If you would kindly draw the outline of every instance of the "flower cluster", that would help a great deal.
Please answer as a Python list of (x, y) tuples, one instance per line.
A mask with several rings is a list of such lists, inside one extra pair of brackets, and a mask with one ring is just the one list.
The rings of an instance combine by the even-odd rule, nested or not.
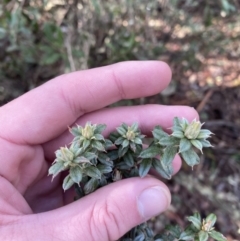
[[(63, 189), (66, 190), (70, 188), (74, 185), (78, 199), (109, 183), (118, 181), (125, 178), (137, 176), (143, 177), (146, 176), (151, 168), (155, 169), (163, 178), (170, 179), (173, 172), (172, 163), (176, 154), (179, 154), (182, 158), (189, 166), (193, 166), (199, 163), (200, 159), (197, 153), (197, 148), (202, 153), (202, 147), (211, 147), (210, 142), (206, 139), (211, 136), (211, 132), (201, 128), (202, 124), (195, 120), (190, 123), (185, 119), (180, 119), (175, 117), (172, 129), (172, 135), (164, 131), (160, 126), (156, 126), (153, 131), (153, 137), (152, 141), (147, 148), (143, 148), (143, 141), (145, 137), (141, 133), (136, 122), (130, 126), (124, 123), (109, 135), (109, 139), (104, 138), (102, 134), (107, 125), (86, 123), (84, 127), (78, 125), (70, 129), (70, 133), (74, 136), (72, 143), (69, 147), (62, 147), (56, 151), (56, 157), (52, 165), (49, 170), (49, 174), (54, 178), (62, 172), (65, 177), (63, 183)], [(146, 223), (136, 227), (122, 238), (121, 241), (161, 241), (184, 240), (192, 240), (207, 241), (209, 236), (218, 241), (227, 241), (222, 235), (214, 230), (213, 226), (216, 220), (216, 216), (212, 214), (202, 221), (198, 213), (188, 219), (192, 223), (186, 230), (182, 231), (176, 227), (172, 227), (168, 229), (166, 234), (154, 236), (152, 230), (148, 227)]]
[[(49, 170), (49, 175), (53, 175), (53, 178), (61, 172), (69, 169), (69, 174), (64, 178), (63, 185), (63, 189), (66, 190), (73, 186), (73, 184), (77, 184), (79, 186), (79, 190), (84, 193), (84, 195), (89, 193), (95, 190), (100, 184), (106, 182), (104, 174), (112, 172), (112, 168), (113, 164), (109, 157), (106, 154), (106, 148), (113, 145), (110, 140), (105, 139), (101, 133), (106, 127), (106, 125), (92, 125), (88, 122), (84, 128), (80, 126), (74, 127), (69, 131), (74, 135), (74, 138), (70, 148), (66, 147), (63, 147), (56, 151), (56, 158), (53, 163)], [(80, 183), (83, 184), (84, 188), (82, 191), (80, 187)]]
[(200, 159), (195, 149), (199, 149), (202, 154), (202, 147), (211, 147), (211, 143), (207, 140), (212, 134), (209, 130), (201, 129), (202, 125), (200, 122), (195, 120), (190, 123), (185, 119), (181, 119), (176, 117), (174, 119), (172, 130), (172, 134), (170, 135), (163, 131), (161, 127), (158, 126), (154, 128), (153, 132), (154, 140), (154, 144), (149, 149), (145, 150), (145, 155), (148, 151), (150, 152), (157, 151), (156, 146), (162, 150), (161, 163), (161, 171), (164, 172), (165, 176), (171, 178), (172, 172), (172, 162), (176, 154), (180, 154), (182, 158), (188, 165), (192, 167), (200, 162)]
[[(172, 240), (172, 241), (176, 240), (187, 241), (207, 241), (209, 237), (210, 236), (213, 240), (220, 241), (227, 241), (226, 237), (225, 237), (220, 233), (214, 230), (214, 225), (217, 219), (216, 215), (214, 214), (210, 214), (206, 217), (207, 218), (202, 220), (200, 214), (196, 213), (192, 216), (188, 217), (188, 221), (192, 222), (191, 223), (186, 229), (182, 231), (180, 227), (171, 225), (166, 228), (164, 234), (158, 235), (156, 235), (154, 241), (168, 241)], [(141, 240), (145, 240), (147, 239), (143, 239)]]

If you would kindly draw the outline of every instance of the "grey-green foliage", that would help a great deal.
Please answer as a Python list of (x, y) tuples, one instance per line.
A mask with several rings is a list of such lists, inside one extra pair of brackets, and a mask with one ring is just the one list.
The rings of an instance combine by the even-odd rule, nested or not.
[[(124, 123), (109, 135), (108, 139), (104, 138), (102, 133), (107, 125), (86, 123), (85, 127), (77, 126), (70, 129), (71, 133), (74, 137), (70, 147), (62, 147), (56, 151), (56, 158), (49, 170), (49, 174), (53, 176), (53, 178), (63, 171), (69, 170), (69, 174), (64, 178), (63, 185), (64, 191), (74, 186), (76, 193), (76, 200), (108, 184), (126, 178), (138, 176), (142, 177), (146, 176), (151, 168), (152, 168), (164, 178), (170, 179), (173, 173), (172, 163), (176, 154), (179, 154), (186, 163), (192, 167), (199, 163), (200, 159), (196, 151), (198, 148), (201, 153), (203, 147), (209, 147), (212, 145), (206, 139), (210, 137), (212, 133), (207, 130), (201, 129), (202, 125), (200, 122), (195, 120), (190, 123), (185, 119), (176, 118), (175, 116), (172, 129), (172, 134), (168, 134), (158, 126), (153, 129), (153, 140), (147, 148), (143, 149), (143, 139), (146, 137), (140, 132), (137, 122), (129, 126)], [(202, 221), (199, 214), (197, 214), (187, 219), (192, 223), (186, 230), (182, 231), (176, 227), (167, 228), (165, 234), (154, 236), (152, 230), (148, 227), (146, 223), (136, 227), (124, 236), (121, 240), (127, 241), (128, 240), (138, 241), (145, 240), (151, 241), (156, 240), (161, 241), (186, 240), (193, 240), (206, 241), (209, 236), (219, 241), (225, 240), (221, 234), (214, 231), (213, 226), (216, 220), (216, 216), (212, 214)]]
[(140, 241), (138, 240), (145, 241), (207, 241), (210, 237), (214, 240), (219, 241), (227, 241), (227, 239), (220, 233), (214, 230), (214, 225), (217, 219), (215, 214), (209, 214), (206, 219), (202, 219), (199, 213), (194, 213), (192, 216), (188, 217), (188, 221), (192, 223), (183, 230), (178, 226), (170, 225), (166, 226), (164, 232), (161, 234), (154, 235), (153, 231), (147, 226), (147, 222), (136, 227), (125, 235), (120, 241)]
[[(51, 69), (51, 76), (66, 72), (113, 63), (125, 60), (159, 59), (159, 56), (168, 55), (173, 63), (181, 65), (182, 69), (199, 69), (202, 63), (195, 53), (200, 53), (206, 57), (216, 52), (229, 54), (229, 49), (225, 44), (237, 41), (227, 31), (237, 32), (237, 28), (233, 31), (233, 25), (237, 25), (239, 17), (238, 1), (224, 0), (217, 1), (197, 0), (184, 1), (180, 0), (163, 1), (151, 0), (122, 0), (116, 1), (112, 0), (52, 1), (25, 1), (7, 0), (0, 3), (0, 74), (7, 77), (11, 76), (24, 82), (29, 81), (25, 75), (35, 78), (36, 72), (31, 70), (38, 67), (42, 78), (47, 80), (45, 68)], [(172, 49), (166, 46), (179, 41), (183, 44), (179, 50)], [(176, 36), (177, 31), (184, 32), (187, 28), (189, 32), (185, 38)], [(226, 30), (222, 31), (219, 25), (223, 20)], [(198, 40), (201, 35), (201, 41)]]

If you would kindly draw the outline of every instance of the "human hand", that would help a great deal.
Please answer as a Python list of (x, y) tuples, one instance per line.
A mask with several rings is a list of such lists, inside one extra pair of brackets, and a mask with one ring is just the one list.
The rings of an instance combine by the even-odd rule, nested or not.
[[(167, 86), (171, 77), (170, 69), (165, 63), (153, 61), (145, 62), (126, 62), (100, 68), (72, 73), (60, 76), (33, 90), (0, 108), (0, 228), (0, 240), (32, 240), (36, 241), (61, 240), (73, 241), (77, 240), (92, 241), (104, 241), (117, 240), (133, 227), (162, 212), (169, 206), (171, 197), (168, 188), (160, 181), (153, 177), (125, 179), (102, 188), (75, 202), (72, 202), (74, 194), (71, 190), (62, 192), (62, 176), (56, 177), (53, 182), (47, 175), (49, 167), (54, 159), (54, 152), (61, 146), (66, 145), (72, 140), (67, 127), (77, 123), (81, 125), (88, 121), (95, 123), (105, 123), (108, 127), (104, 134), (106, 135), (123, 122), (130, 124), (137, 121), (143, 133), (149, 135), (155, 125), (160, 125), (164, 128), (170, 127), (174, 116), (184, 117), (189, 120), (199, 117), (193, 108), (176, 106), (149, 105), (130, 107), (102, 108), (121, 99), (132, 99), (157, 94)], [(180, 167), (181, 163), (178, 156), (174, 161), (174, 167), (175, 173)]]

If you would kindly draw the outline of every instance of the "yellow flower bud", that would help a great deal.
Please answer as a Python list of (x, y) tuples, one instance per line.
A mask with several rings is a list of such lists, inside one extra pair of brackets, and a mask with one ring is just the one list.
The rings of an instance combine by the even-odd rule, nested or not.
[(74, 158), (74, 154), (66, 147), (62, 147), (60, 148), (62, 156), (65, 162), (71, 162), (73, 159)]
[(202, 124), (198, 121), (194, 120), (193, 122), (188, 125), (184, 133), (185, 137), (189, 139), (196, 139), (198, 136), (200, 132)]
[(136, 136), (135, 132), (133, 131), (128, 127), (128, 130), (126, 134), (126, 138), (129, 140), (134, 140)]
[(212, 223), (213, 222), (204, 220), (202, 226), (202, 230), (208, 232), (212, 230), (213, 228), (212, 227)]
[(93, 137), (94, 133), (93, 127), (89, 124), (87, 122), (86, 126), (82, 129), (82, 136), (89, 140)]

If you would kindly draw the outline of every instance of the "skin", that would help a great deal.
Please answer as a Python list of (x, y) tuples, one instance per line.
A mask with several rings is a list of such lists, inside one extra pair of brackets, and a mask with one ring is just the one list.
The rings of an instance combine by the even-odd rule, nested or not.
[[(171, 197), (168, 188), (159, 180), (150, 176), (142, 179), (138, 178), (133, 178), (117, 182), (102, 188), (78, 201), (73, 202), (73, 191), (62, 192), (62, 178), (59, 174), (51, 183), (51, 177), (47, 176), (48, 169), (54, 159), (54, 152), (60, 147), (69, 144), (72, 138), (68, 131), (68, 127), (77, 124), (83, 125), (87, 121), (94, 123), (106, 123), (108, 127), (104, 134), (106, 135), (123, 122), (130, 124), (137, 121), (143, 133), (149, 135), (155, 125), (160, 125), (166, 129), (171, 127), (172, 120), (175, 116), (184, 117), (190, 121), (199, 117), (193, 108), (181, 106), (148, 105), (131, 107), (105, 108), (107, 106), (122, 99), (130, 99), (148, 96), (159, 93), (169, 84), (171, 77), (170, 68), (165, 63), (158, 61), (143, 61), (141, 62), (125, 62), (99, 68), (77, 72), (60, 76), (33, 90), (5, 105), (0, 108), (0, 232), (0, 240), (45, 240), (65, 240), (104, 241), (116, 240), (133, 227), (165, 210), (169, 206)], [(144, 191), (156, 187), (160, 190), (161, 198), (159, 202), (153, 201), (154, 211), (138, 205)], [(180, 158), (176, 157), (174, 161), (174, 171), (178, 171), (181, 165)]]

